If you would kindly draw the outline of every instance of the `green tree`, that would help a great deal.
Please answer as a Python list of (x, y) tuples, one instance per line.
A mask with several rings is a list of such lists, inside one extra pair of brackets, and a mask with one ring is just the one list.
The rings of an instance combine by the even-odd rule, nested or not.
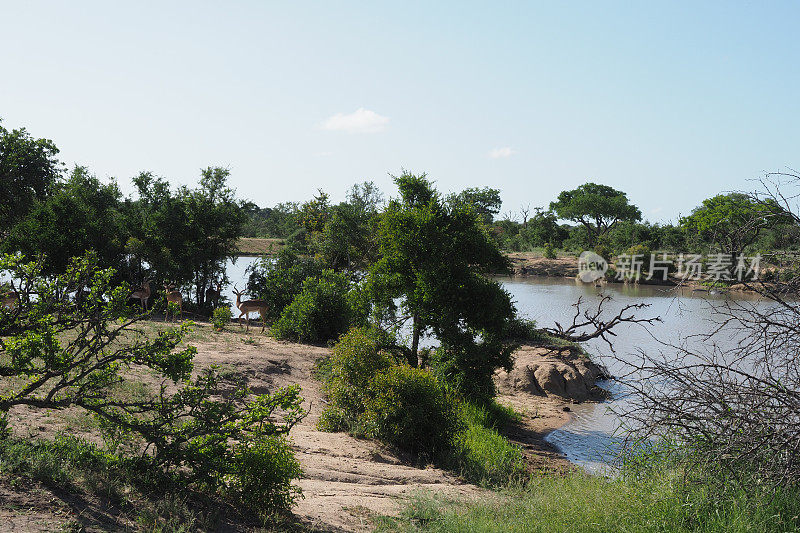
[(55, 158), (59, 151), (53, 142), (47, 139), (35, 139), (23, 128), (10, 131), (0, 125), (0, 237), (15, 223), (24, 217), (37, 201), (42, 202), (52, 192), (60, 178), (63, 169), (61, 163)]
[(642, 219), (640, 210), (635, 206), (629, 203), (626, 193), (606, 185), (587, 183), (573, 190), (562, 191), (555, 202), (550, 203), (550, 209), (556, 213), (559, 218), (581, 223), (589, 233), (591, 245), (596, 244), (600, 236), (605, 234), (620, 221), (638, 221)]
[(376, 260), (378, 248), (377, 240), (378, 210), (382, 202), (382, 194), (372, 182), (353, 185), (348, 195), (348, 201), (331, 208), (329, 217), (321, 233), (316, 234), (312, 244), (317, 255), (326, 266), (338, 270), (362, 271)]
[(546, 211), (541, 208), (536, 208), (534, 216), (527, 221), (526, 227), (520, 229), (520, 233), (523, 239), (528, 242), (531, 246), (540, 247), (544, 246), (548, 243), (556, 247), (560, 247), (568, 235), (566, 231), (557, 224), (558, 217), (551, 211)]
[(690, 215), (681, 219), (681, 225), (689, 234), (698, 236), (703, 242), (718, 246), (722, 252), (730, 254), (734, 257), (744, 252), (745, 248), (757, 240), (762, 230), (779, 223), (788, 221), (781, 208), (773, 201), (757, 201), (742, 192), (717, 195), (702, 202), (701, 206), (694, 209)]
[(51, 194), (42, 200), (34, 202), (29, 213), (12, 228), (2, 247), (7, 252), (21, 252), (31, 257), (44, 254), (43, 271), (48, 274), (64, 272), (72, 257), (79, 256), (90, 250), (95, 252), (101, 265), (118, 269), (123, 268), (125, 260), (125, 232), (119, 210), (121, 194), (116, 183), (103, 184), (84, 167), (76, 166), (66, 181), (53, 186)]
[(498, 214), (501, 208), (502, 203), (499, 190), (487, 187), (479, 188), (475, 187), (466, 189), (453, 197), (451, 201), (460, 202), (472, 207), (482, 220), (484, 224), (490, 224), (494, 221), (494, 216)]
[(486, 274), (507, 271), (508, 263), (475, 215), (472, 208), (459, 201), (444, 201), (424, 175), (418, 176), (405, 172), (394, 179), (400, 191), (400, 198), (391, 200), (382, 216), (379, 230), (381, 257), (370, 270), (368, 285), (379, 313), (396, 324), (410, 321), (412, 334), (411, 345), (406, 351), (409, 365), (418, 366), (419, 342), (422, 335), (431, 331), (440, 341), (444, 349), (439, 360), (447, 378), (459, 386), (473, 380), (485, 388), (495, 367), (510, 365), (510, 353), (499, 348), (504, 329), (515, 313), (509, 296), (497, 282), (488, 278)]
[(126, 206), (126, 218), (132, 239), (128, 248), (151, 266), (153, 275), (192, 288), (197, 306), (204, 307), (206, 290), (214, 279), (224, 279), (224, 262), (237, 254), (236, 242), (241, 235), (247, 215), (243, 204), (235, 198), (235, 193), (227, 184), (229, 170), (218, 167), (208, 167), (202, 171), (199, 186), (193, 189), (183, 186), (173, 193), (165, 180), (143, 172), (133, 180), (139, 192), (139, 200), (129, 200)]
[[(0, 308), (0, 434), (9, 426), (8, 412), (15, 407), (58, 410), (75, 407), (97, 417), (105, 430), (134, 434), (119, 461), (135, 462), (142, 479), (168, 479), (189, 491), (222, 497), (262, 515), (288, 509), (299, 491), (290, 484), (301, 472), (283, 436), (305, 415), (297, 386), (277, 390), (272, 394), (255, 395), (243, 385), (230, 382), (212, 368), (193, 373), (194, 346), (179, 347), (190, 323), (148, 336), (136, 325), (148, 314), (132, 314), (126, 303), (130, 288), (125, 284), (115, 286), (113, 269), (98, 269), (96, 257), (91, 254), (71, 261), (65, 273), (44, 277), (41, 262), (27, 263), (22, 256), (0, 256), (0, 275), (13, 281), (20, 298), (14, 309)], [(162, 385), (149, 389), (140, 382), (143, 372), (157, 376)], [(80, 287), (88, 288), (77, 301), (71, 294)], [(140, 395), (127, 393), (132, 386), (144, 387)]]

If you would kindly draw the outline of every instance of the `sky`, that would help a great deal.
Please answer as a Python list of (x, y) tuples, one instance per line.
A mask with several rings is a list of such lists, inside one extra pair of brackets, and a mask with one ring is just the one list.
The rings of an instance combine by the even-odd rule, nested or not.
[(204, 166), (228, 166), (237, 194), (262, 206), (309, 199), (320, 187), (339, 202), (353, 183), (372, 180), (389, 196), (397, 195), (390, 176), (402, 172), (426, 173), (444, 193), (485, 186), (501, 189), (504, 213), (519, 213), (521, 206), (547, 206), (562, 191), (592, 180), (623, 190), (651, 222), (673, 221), (718, 192), (755, 188), (753, 181), (765, 172), (800, 167), (800, 32), (800, 2), (413, 2), (25, 2), (0, 0), (0, 116), (6, 129), (25, 127), (33, 135), (54, 140), (66, 165), (82, 164), (103, 179), (117, 179), (125, 193), (132, 193), (131, 178), (145, 169), (178, 184), (195, 185)]

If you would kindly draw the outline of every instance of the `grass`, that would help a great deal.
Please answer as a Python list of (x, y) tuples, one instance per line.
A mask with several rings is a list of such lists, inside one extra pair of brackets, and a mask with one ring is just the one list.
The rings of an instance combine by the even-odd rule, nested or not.
[(520, 421), (521, 415), (510, 408), (493, 401), (485, 406), (467, 402), (460, 403), (460, 414), (466, 428), (454, 437), (454, 445), (444, 463), (457, 471), (465, 478), (475, 483), (486, 486), (501, 486), (516, 482), (523, 478), (526, 472), (523, 452), (519, 447), (511, 443), (499, 433), (506, 425)]
[(732, 490), (722, 498), (718, 493), (705, 489), (703, 484), (686, 487), (674, 471), (650, 475), (640, 480), (625, 478), (611, 479), (576, 473), (565, 477), (553, 476), (536, 476), (525, 485), (504, 490), (478, 501), (456, 501), (429, 494), (418, 494), (409, 501), (399, 518), (383, 517), (378, 519), (378, 531), (415, 532), (567, 532), (571, 533), (586, 532), (773, 532), (796, 531), (800, 529), (800, 494), (796, 491), (780, 491), (776, 493)]
[(285, 244), (284, 239), (270, 238), (240, 238), (237, 242), (238, 255), (252, 256), (271, 255), (276, 255)]

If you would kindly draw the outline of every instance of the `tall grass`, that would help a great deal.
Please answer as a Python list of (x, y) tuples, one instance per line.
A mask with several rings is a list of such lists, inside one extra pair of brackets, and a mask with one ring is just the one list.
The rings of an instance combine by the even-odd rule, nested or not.
[(500, 486), (520, 481), (526, 474), (524, 457), (521, 449), (510, 442), (498, 432), (507, 424), (519, 420), (519, 415), (509, 408), (494, 402), (487, 405), (478, 405), (462, 401), (459, 406), (462, 430), (453, 437), (451, 446), (441, 458), (441, 463), (473, 483), (490, 486)]
[(687, 483), (686, 472), (662, 458), (654, 457), (653, 462), (665, 461), (638, 473), (630, 471), (614, 479), (574, 473), (565, 477), (544, 475), (531, 478), (526, 484), (504, 490), (478, 501), (455, 501), (436, 496), (420, 494), (411, 500), (399, 518), (382, 518), (379, 523), (380, 531), (469, 532), (715, 532), (779, 532), (800, 530), (800, 491), (791, 489), (777, 489), (753, 487), (743, 488), (730, 486), (719, 492), (715, 479), (704, 479), (701, 472), (691, 472), (692, 483)]

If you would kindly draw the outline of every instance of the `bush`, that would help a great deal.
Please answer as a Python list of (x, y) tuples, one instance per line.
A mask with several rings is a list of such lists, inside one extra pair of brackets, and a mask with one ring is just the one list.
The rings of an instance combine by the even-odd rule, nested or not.
[[(43, 277), (38, 263), (26, 264), (21, 257), (0, 256), (0, 273), (21, 281), (16, 287), (25, 306), (12, 313), (0, 313), (0, 388), (5, 392), (0, 398), (0, 433), (9, 430), (7, 412), (18, 407), (59, 410), (69, 406), (98, 418), (106, 444), (105, 454), (116, 461), (140, 463), (141, 484), (158, 472), (180, 491), (216, 498), (227, 493), (226, 484), (233, 481), (249, 488), (255, 512), (263, 515), (272, 504), (288, 505), (296, 491), (289, 483), (296, 473), (284, 454), (270, 439), (280, 439), (305, 415), (298, 386), (291, 386), (265, 394), (255, 394), (242, 383), (228, 378), (212, 367), (193, 371), (196, 348), (189, 346), (178, 349), (192, 324), (165, 328), (152, 336), (134, 326), (149, 315), (135, 314), (127, 305), (129, 287), (112, 285), (113, 270), (98, 270), (91, 256), (74, 260), (65, 275)], [(138, 377), (144, 372), (153, 373), (161, 382), (171, 381), (171, 388), (148, 388)], [(69, 294), (76, 285), (90, 289), (78, 304)], [(262, 485), (255, 486), (247, 479), (260, 475)]]
[(215, 329), (219, 331), (223, 331), (230, 322), (232, 317), (231, 311), (229, 307), (219, 307), (213, 310), (212, 317), (212, 324)]
[(254, 294), (268, 303), (267, 318), (274, 321), (278, 319), (284, 310), (302, 291), (304, 281), (308, 278), (319, 276), (322, 271), (322, 266), (316, 261), (298, 256), (291, 249), (285, 248), (280, 251), (276, 260), (266, 257), (248, 269), (249, 275), (247, 289), (250, 294)]
[(302, 474), (301, 468), (288, 443), (283, 437), (266, 437), (252, 443), (239, 445), (236, 449), (234, 467), (226, 488), (228, 497), (233, 501), (258, 514), (263, 520), (277, 510), (290, 509), (301, 490), (290, 483)]
[(547, 242), (544, 246), (543, 251), (543, 255), (545, 258), (552, 259), (556, 259), (557, 255), (551, 243)]
[[(391, 367), (395, 362), (392, 356), (381, 350), (381, 345), (386, 336), (376, 328), (353, 328), (340, 338), (339, 342), (333, 347), (331, 359), (327, 362), (324, 378), (323, 390), (329, 398), (331, 407), (324, 411), (320, 423), (324, 429), (333, 430), (350, 429), (358, 424), (358, 420), (366, 409), (365, 400), (371, 389), (372, 381), (376, 374)], [(332, 427), (324, 427), (323, 420), (330, 421)]]
[(454, 399), (432, 374), (424, 370), (403, 365), (398, 365), (378, 373), (372, 382), (371, 395), (367, 398), (365, 417), (372, 436), (379, 438), (411, 452), (435, 454), (450, 449), (452, 438), (463, 429)]
[(613, 255), (612, 249), (608, 246), (604, 244), (598, 244), (594, 249), (595, 253), (603, 258), (610, 263)]
[(427, 371), (397, 364), (393, 356), (380, 348), (388, 342), (386, 334), (374, 328), (354, 328), (340, 338), (323, 373), (323, 388), (330, 402), (318, 422), (319, 429), (332, 431), (347, 430), (360, 435), (377, 438), (414, 453), (434, 453), (448, 448), (459, 427), (456, 401), (441, 383)]
[(501, 484), (521, 478), (525, 471), (522, 451), (499, 434), (496, 429), (517, 418), (518, 414), (492, 401), (481, 405), (462, 401), (429, 371), (397, 364), (392, 355), (381, 349), (390, 340), (378, 329), (353, 328), (334, 346), (332, 356), (318, 365), (316, 373), (323, 381), (323, 390), (328, 395), (329, 405), (323, 412), (316, 426), (323, 431), (349, 431), (357, 435), (376, 438), (413, 453), (424, 454), (439, 464), (463, 475), (471, 481), (488, 484)]
[(336, 338), (353, 326), (365, 324), (366, 318), (364, 295), (358, 287), (352, 288), (347, 275), (329, 270), (325, 270), (317, 277), (307, 278), (303, 283), (301, 292), (283, 311), (273, 327), (273, 333), (277, 338), (316, 343), (322, 342)]

